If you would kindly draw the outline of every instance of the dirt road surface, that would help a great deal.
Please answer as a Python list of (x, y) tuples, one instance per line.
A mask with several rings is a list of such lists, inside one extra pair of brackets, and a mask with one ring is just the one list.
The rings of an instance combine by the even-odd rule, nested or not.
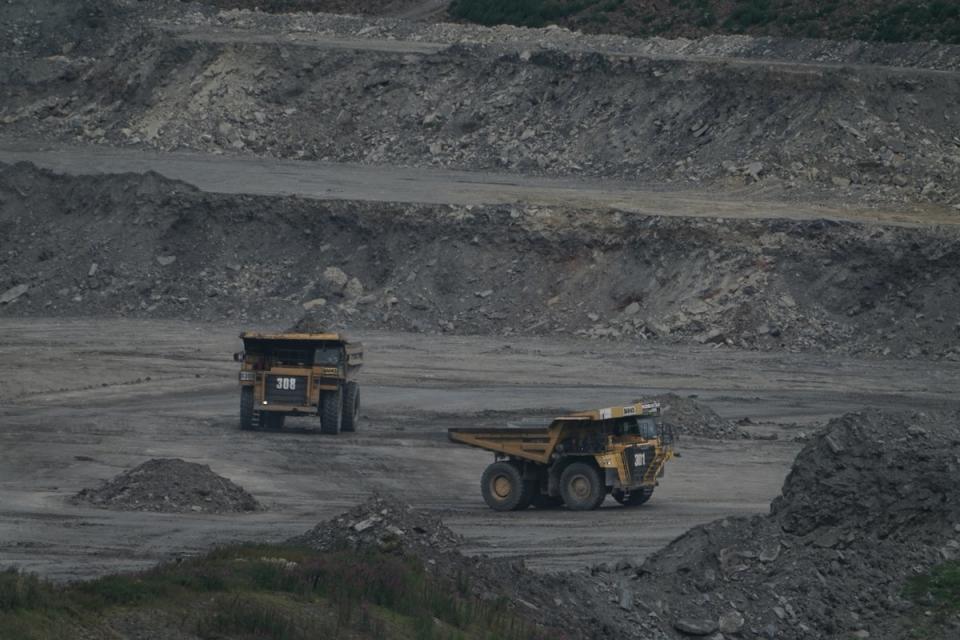
[[(950, 69), (931, 69), (913, 66), (789, 60), (766, 57), (760, 58), (749, 58), (732, 55), (709, 55), (685, 53), (656, 53), (639, 47), (631, 50), (620, 40), (613, 47), (593, 42), (588, 45), (576, 44), (560, 45), (559, 50), (580, 53), (597, 53), (612, 57), (641, 58), (660, 62), (723, 65), (729, 67), (761, 67), (796, 74), (817, 74), (833, 71), (841, 71), (875, 77), (901, 76), (939, 78), (956, 78), (960, 72)], [(160, 22), (156, 26), (163, 31), (170, 32), (183, 41), (199, 42), (305, 46), (320, 49), (336, 49), (413, 54), (430, 54), (439, 52), (450, 46), (453, 42), (433, 42), (420, 40), (386, 39), (375, 37), (341, 37), (326, 33), (290, 32), (266, 29), (211, 27), (196, 28)], [(530, 46), (530, 42), (518, 41), (513, 43), (503, 43), (496, 47), (505, 51), (518, 51)]]
[(389, 166), (354, 165), (182, 152), (165, 153), (94, 146), (61, 146), (29, 141), (0, 140), (0, 163), (27, 161), (54, 171), (76, 175), (151, 171), (189, 183), (207, 192), (279, 196), (294, 195), (310, 198), (459, 205), (520, 204), (610, 209), (653, 215), (723, 218), (782, 218), (799, 220), (824, 219), (907, 225), (960, 224), (960, 218), (947, 208), (931, 204), (904, 209), (876, 210), (824, 204), (804, 204), (764, 200), (762, 190), (743, 189), (741, 194), (719, 194), (644, 188), (613, 180), (589, 180), (574, 178), (545, 178), (519, 175)]
[[(956, 404), (955, 385), (960, 369), (956, 363), (861, 361), (829, 356), (755, 353), (703, 347), (669, 348), (557, 339), (512, 340), (493, 337), (443, 337), (388, 333), (363, 334), (369, 360), (362, 377), (364, 421), (357, 435), (321, 436), (310, 419), (291, 420), (283, 433), (238, 431), (236, 368), (229, 355), (239, 348), (238, 327), (171, 321), (13, 318), (0, 320), (0, 562), (63, 580), (149, 566), (156, 561), (234, 541), (279, 541), (355, 504), (375, 489), (386, 489), (436, 513), (468, 539), (467, 552), (524, 557), (534, 569), (552, 570), (645, 556), (695, 524), (726, 516), (766, 511), (799, 447), (791, 438), (841, 412), (865, 406), (920, 408)], [(672, 463), (652, 502), (640, 509), (624, 510), (610, 500), (599, 512), (535, 511), (502, 514), (489, 511), (479, 495), (479, 475), (491, 456), (447, 442), (445, 428), (470, 424), (501, 424), (515, 418), (618, 403), (664, 390), (694, 395), (728, 418), (750, 417), (760, 431), (779, 433), (779, 441), (682, 441), (682, 457)], [(186, 515), (116, 512), (69, 505), (68, 496), (156, 456), (203, 463), (252, 492), (269, 510), (240, 516)]]

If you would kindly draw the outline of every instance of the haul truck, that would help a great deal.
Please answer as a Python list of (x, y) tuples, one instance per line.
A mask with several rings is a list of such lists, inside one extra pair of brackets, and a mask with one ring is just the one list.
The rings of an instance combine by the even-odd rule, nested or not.
[(481, 492), (487, 505), (497, 511), (520, 510), (532, 505), (541, 508), (564, 505), (573, 510), (590, 510), (598, 508), (608, 493), (623, 506), (638, 506), (648, 501), (663, 474), (666, 462), (675, 456), (673, 431), (659, 423), (660, 403), (642, 402), (634, 404), (581, 412), (555, 418), (545, 427), (455, 428), (447, 430), (452, 441), (494, 452), (495, 460), (481, 475)]
[(258, 428), (281, 429), (286, 415), (319, 415), (320, 431), (327, 434), (355, 431), (359, 422), (360, 399), (359, 384), (353, 379), (363, 362), (363, 349), (360, 343), (350, 342), (345, 335), (338, 333), (265, 333), (245, 332), (240, 335), (245, 351), (234, 354), (234, 359), (242, 363), (239, 374), (240, 392), (240, 428), (246, 430)]

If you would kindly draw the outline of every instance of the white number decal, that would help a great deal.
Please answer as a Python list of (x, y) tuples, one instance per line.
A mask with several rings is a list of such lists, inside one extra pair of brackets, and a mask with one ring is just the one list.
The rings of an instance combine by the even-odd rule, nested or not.
[(276, 387), (277, 390), (289, 390), (293, 391), (296, 390), (296, 378), (277, 378)]
[(645, 465), (645, 453), (635, 453), (635, 459), (634, 463), (636, 467), (641, 467)]

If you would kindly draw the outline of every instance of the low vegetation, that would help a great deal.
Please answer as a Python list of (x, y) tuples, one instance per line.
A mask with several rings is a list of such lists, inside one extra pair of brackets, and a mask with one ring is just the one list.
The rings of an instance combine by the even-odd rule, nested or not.
[(170, 563), (142, 573), (113, 575), (87, 582), (59, 586), (13, 570), (0, 573), (0, 626), (4, 638), (39, 640), (87, 635), (108, 635), (124, 620), (135, 618), (139, 628), (170, 629), (200, 638), (260, 638), (274, 640), (397, 638), (450, 640), (538, 638), (538, 632), (512, 613), (505, 601), (481, 600), (471, 595), (469, 582), (465, 577), (449, 583), (428, 574), (417, 560), (382, 554), (350, 552), (321, 553), (299, 548), (256, 545), (222, 548), (202, 557), (178, 563)]
[(587, 31), (675, 37), (697, 37), (715, 33), (805, 37), (895, 42), (936, 40), (945, 43), (960, 44), (960, 4), (951, 0), (934, 0), (927, 2), (904, 2), (896, 0), (861, 0), (853, 2), (801, 0), (655, 0), (453, 0), (449, 10), (453, 17), (486, 25), (501, 24), (536, 27), (554, 23)]
[(949, 561), (935, 567), (929, 572), (911, 579), (904, 590), (904, 595), (918, 607), (918, 613), (911, 622), (909, 637), (931, 639), (953, 637), (960, 619), (960, 567), (960, 561)]

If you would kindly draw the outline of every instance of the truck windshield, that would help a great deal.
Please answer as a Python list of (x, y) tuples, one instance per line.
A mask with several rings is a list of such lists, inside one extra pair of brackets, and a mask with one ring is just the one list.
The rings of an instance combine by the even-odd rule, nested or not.
[(338, 365), (340, 361), (340, 350), (335, 347), (322, 347), (315, 350), (314, 363), (318, 365)]
[(652, 418), (629, 418), (624, 420), (622, 429), (625, 435), (638, 435), (647, 439), (655, 439), (657, 436), (657, 429), (655, 420)]

